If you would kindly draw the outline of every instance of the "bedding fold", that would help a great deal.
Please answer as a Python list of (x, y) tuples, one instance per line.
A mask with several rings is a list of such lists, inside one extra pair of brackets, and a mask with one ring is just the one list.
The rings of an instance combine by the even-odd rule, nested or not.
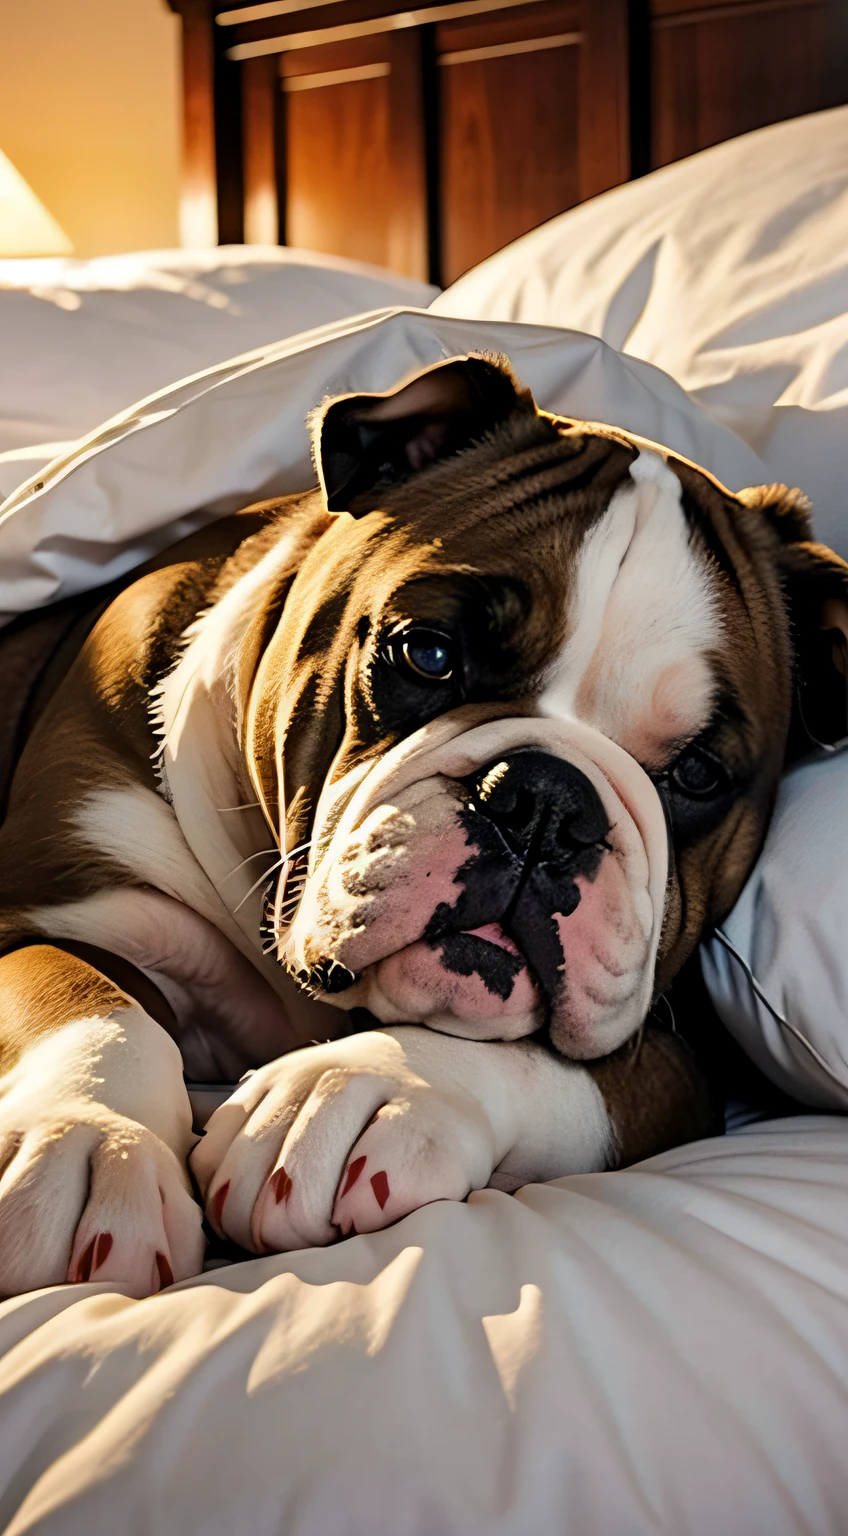
[(508, 1196), (491, 1190), (424, 1208), (389, 1230), (328, 1248), (257, 1260), (202, 1277), (139, 1303), (112, 1286), (60, 1287), (0, 1307), (0, 1520), (8, 1536), (156, 1531), (157, 1535), (348, 1536), (550, 1536), (551, 1529), (633, 1536), (842, 1536), (848, 1486), (843, 1452), (848, 1425), (848, 1225), (843, 1194), (848, 1127), (842, 1120), (806, 1116), (675, 1150), (625, 1172), (573, 1177)]

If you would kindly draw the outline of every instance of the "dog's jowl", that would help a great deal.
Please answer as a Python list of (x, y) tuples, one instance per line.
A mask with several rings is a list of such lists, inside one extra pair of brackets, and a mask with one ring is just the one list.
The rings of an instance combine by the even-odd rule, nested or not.
[[(711, 926), (729, 910), (757, 856), (782, 767), (807, 730), (838, 735), (843, 687), (826, 630), (845, 632), (848, 567), (812, 542), (804, 497), (776, 486), (732, 495), (693, 465), (618, 430), (558, 419), (540, 411), (501, 358), (470, 357), (438, 365), (385, 394), (330, 400), (312, 422), (319, 488), (221, 520), (115, 588), (19, 622), (1, 634), (4, 822), (0, 831), (0, 1293), (67, 1281), (120, 1280), (141, 1296), (199, 1270), (205, 1249), (192, 1175), (213, 1228), (256, 1253), (285, 1250), (379, 1228), (431, 1200), (622, 1164), (707, 1130), (714, 1112), (699, 1065), (678, 1033), (659, 1028), (654, 1007)], [(239, 1083), (197, 1140), (184, 1080)]]

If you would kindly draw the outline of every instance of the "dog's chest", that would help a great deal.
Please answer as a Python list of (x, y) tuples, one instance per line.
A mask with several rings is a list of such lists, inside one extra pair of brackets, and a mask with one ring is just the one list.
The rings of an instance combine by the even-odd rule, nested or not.
[(155, 984), (165, 1001), (166, 1025), (178, 1038), (190, 1076), (226, 1079), (318, 1036), (347, 1032), (345, 1015), (309, 1002), (263, 948), (261, 934), (263, 886), (279, 862), (278, 848), (252, 798), (239, 748), (237, 710), (230, 672), (233, 653), (262, 591), (262, 577), (242, 582), (191, 631), (185, 651), (152, 699), (136, 680), (143, 677), (149, 619), (144, 605), (123, 594), (124, 612), (112, 623), (122, 648), (118, 655), (114, 634), (93, 635), (81, 670), (63, 686), (26, 746), (2, 834), (4, 942), (14, 944), (36, 935), (118, 956)]

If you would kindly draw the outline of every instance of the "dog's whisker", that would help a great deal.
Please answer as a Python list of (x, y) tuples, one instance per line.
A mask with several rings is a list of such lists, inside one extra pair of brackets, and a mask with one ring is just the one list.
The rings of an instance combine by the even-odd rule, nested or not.
[(220, 807), (216, 808), (219, 813), (226, 813), (237, 812), (260, 807), (262, 802), (256, 801), (228, 807)]
[(308, 851), (312, 845), (313, 840), (311, 838), (289, 850), (286, 850), (285, 855), (288, 860), (292, 860), (297, 856), (301, 855)]
[(277, 860), (258, 878), (233, 910), (233, 915), (235, 915), (249, 898), (269, 877), (281, 864), (283, 860)]
[(223, 883), (230, 879), (249, 863), (259, 857), (266, 856), (272, 852), (278, 852), (277, 847), (272, 847), (260, 850), (251, 854), (241, 861), (241, 863), (224, 876), (222, 882)]
[[(258, 858), (278, 851), (276, 845), (268, 848), (262, 849), (249, 855), (223, 877), (222, 884), (229, 880), (250, 862)], [(283, 852), (279, 860), (271, 869), (290, 864), (294, 857), (301, 854), (311, 846), (311, 839), (294, 849)], [(233, 807), (232, 809), (242, 809), (242, 807)]]

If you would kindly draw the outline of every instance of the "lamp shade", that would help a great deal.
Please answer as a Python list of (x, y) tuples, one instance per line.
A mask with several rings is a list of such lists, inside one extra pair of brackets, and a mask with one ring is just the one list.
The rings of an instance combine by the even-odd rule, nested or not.
[(8, 158), (0, 150), (0, 257), (14, 257), (69, 254), (73, 249), (71, 241)]

